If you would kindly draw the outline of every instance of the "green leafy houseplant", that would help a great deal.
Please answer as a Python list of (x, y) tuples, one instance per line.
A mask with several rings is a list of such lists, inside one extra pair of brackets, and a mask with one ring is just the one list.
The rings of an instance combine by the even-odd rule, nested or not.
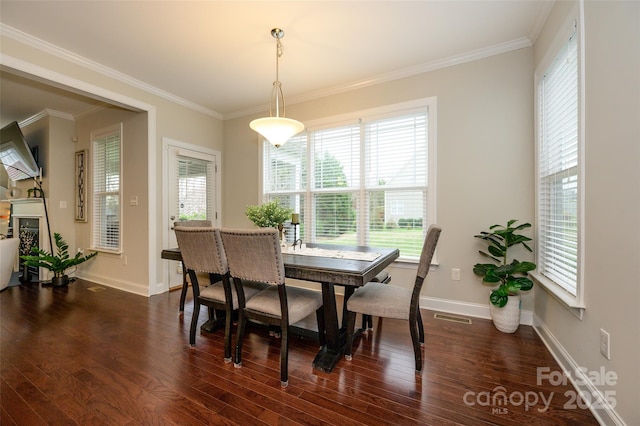
[(291, 219), (292, 209), (280, 206), (278, 199), (259, 205), (247, 206), (246, 211), (246, 215), (253, 223), (259, 227), (275, 227), (280, 229), (284, 222)]
[(74, 257), (70, 257), (68, 251), (68, 245), (63, 239), (59, 233), (54, 233), (56, 249), (56, 254), (50, 253), (36, 247), (32, 249), (32, 255), (24, 255), (19, 257), (24, 260), (24, 264), (30, 266), (41, 267), (53, 272), (54, 276), (52, 283), (59, 285), (64, 285), (68, 283), (68, 277), (63, 273), (69, 268), (80, 264), (96, 256), (97, 252), (84, 256), (79, 251)]
[(521, 262), (516, 259), (508, 262), (508, 252), (510, 248), (519, 245), (532, 252), (531, 248), (527, 243), (532, 239), (518, 233), (532, 226), (528, 222), (515, 226), (517, 220), (509, 220), (506, 227), (501, 225), (494, 225), (489, 228), (489, 232), (484, 231), (474, 237), (487, 241), (488, 247), (488, 252), (480, 250), (480, 254), (491, 259), (495, 263), (478, 263), (474, 265), (473, 272), (482, 278), (483, 283), (498, 285), (490, 294), (490, 302), (497, 307), (504, 307), (507, 303), (509, 295), (515, 295), (520, 291), (529, 291), (533, 286), (533, 282), (527, 277), (528, 273), (536, 268), (536, 264), (532, 262)]

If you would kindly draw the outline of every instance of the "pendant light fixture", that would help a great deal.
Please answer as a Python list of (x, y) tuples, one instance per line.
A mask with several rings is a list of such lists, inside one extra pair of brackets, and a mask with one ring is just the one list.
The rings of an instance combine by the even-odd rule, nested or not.
[[(250, 128), (259, 133), (277, 148), (287, 142), (290, 138), (304, 129), (304, 125), (300, 122), (296, 120), (285, 118), (285, 103), (282, 88), (282, 84), (279, 80), (279, 60), (282, 55), (282, 44), (280, 40), (284, 37), (284, 31), (278, 27), (271, 30), (271, 35), (277, 40), (276, 45), (276, 79), (273, 84), (269, 107), (271, 116), (257, 119), (250, 122)], [(272, 115), (275, 108), (275, 116)]]

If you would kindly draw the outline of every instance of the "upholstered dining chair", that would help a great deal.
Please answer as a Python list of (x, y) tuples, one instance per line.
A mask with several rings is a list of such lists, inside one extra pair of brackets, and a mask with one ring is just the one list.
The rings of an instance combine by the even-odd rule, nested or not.
[[(258, 230), (239, 230), (221, 229), (220, 232), (228, 262), (230, 274), (236, 286), (240, 305), (235, 355), (235, 366), (240, 368), (242, 364), (242, 348), (247, 319), (281, 327), (280, 378), (282, 387), (288, 386), (288, 371), (289, 325), (294, 323), (315, 312), (317, 317), (319, 342), (322, 347), (325, 343), (324, 330), (324, 315), (322, 309), (322, 293), (311, 290), (285, 285), (285, 272), (278, 231), (274, 228), (262, 228)], [(267, 284), (270, 286), (249, 299), (243, 296), (243, 288), (241, 284), (247, 281), (255, 281)]]
[[(223, 310), (225, 314), (225, 329), (224, 356), (225, 362), (231, 362), (232, 358), (231, 347), (231, 327), (233, 311), (237, 310), (239, 306), (236, 290), (230, 281), (227, 261), (218, 229), (207, 227), (183, 227), (177, 226), (174, 228), (183, 260), (184, 266), (191, 280), (194, 296), (194, 303), (192, 319), (190, 330), (190, 345), (194, 347), (199, 314), (201, 305), (207, 306), (211, 315), (211, 310)], [(267, 286), (261, 284), (248, 282), (243, 289), (243, 297), (248, 299)], [(200, 291), (199, 278), (204, 274), (208, 275), (209, 285)]]
[[(371, 282), (377, 282), (385, 284), (389, 284), (391, 280), (391, 276), (387, 270), (383, 270), (383, 271), (379, 273), (373, 278)], [(369, 329), (369, 330), (373, 329), (373, 321), (371, 315), (363, 314), (362, 317), (362, 331)]]
[(412, 340), (415, 358), (415, 370), (418, 375), (422, 370), (422, 361), (421, 348), (424, 344), (424, 330), (419, 305), (419, 299), (422, 286), (428, 273), (435, 249), (442, 229), (436, 225), (431, 225), (428, 230), (421, 253), (414, 285), (412, 290), (384, 284), (377, 282), (370, 282), (356, 291), (347, 301), (347, 345), (345, 353), (346, 360), (352, 360), (352, 354), (356, 313), (380, 317), (401, 319), (409, 321), (409, 327)]
[[(209, 220), (181, 220), (174, 222), (174, 229), (179, 226), (180, 227), (211, 227), (213, 223)], [(189, 283), (187, 279), (188, 275), (183, 261), (182, 266), (182, 272), (183, 278), (182, 283), (182, 287), (180, 299), (179, 312), (182, 313), (184, 312), (184, 306), (188, 289), (188, 285)]]

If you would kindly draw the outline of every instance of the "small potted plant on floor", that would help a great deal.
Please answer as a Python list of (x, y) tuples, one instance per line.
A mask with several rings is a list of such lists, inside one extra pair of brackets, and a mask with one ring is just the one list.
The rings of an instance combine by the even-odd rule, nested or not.
[(78, 265), (96, 256), (97, 251), (85, 256), (79, 251), (74, 257), (70, 257), (68, 251), (68, 244), (64, 241), (59, 233), (54, 233), (56, 249), (56, 254), (50, 253), (36, 247), (32, 248), (32, 255), (20, 256), (25, 265), (37, 267), (41, 267), (53, 272), (54, 276), (51, 282), (52, 286), (66, 286), (69, 282), (69, 278), (64, 272), (69, 268)]
[(494, 263), (478, 263), (474, 265), (473, 272), (481, 277), (484, 284), (497, 285), (490, 293), (491, 313), (494, 324), (500, 331), (512, 333), (517, 330), (520, 320), (520, 291), (529, 291), (533, 286), (533, 282), (528, 277), (528, 273), (536, 268), (536, 264), (532, 262), (521, 262), (516, 259), (509, 260), (509, 249), (518, 245), (524, 247), (527, 251), (532, 252), (531, 248), (527, 243), (532, 239), (518, 232), (531, 227), (530, 223), (516, 224), (517, 220), (509, 220), (506, 226), (500, 225), (494, 225), (489, 228), (489, 232), (483, 231), (474, 237), (484, 240), (488, 245), (487, 251), (479, 250), (480, 254), (492, 260)]

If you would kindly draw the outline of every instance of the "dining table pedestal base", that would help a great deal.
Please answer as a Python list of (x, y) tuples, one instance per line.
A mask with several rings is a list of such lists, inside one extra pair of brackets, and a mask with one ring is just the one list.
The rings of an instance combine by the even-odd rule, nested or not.
[(343, 356), (345, 351), (345, 345), (337, 351), (329, 349), (325, 346), (320, 351), (316, 356), (313, 362), (313, 366), (316, 370), (329, 373), (333, 370), (335, 366), (338, 362)]

